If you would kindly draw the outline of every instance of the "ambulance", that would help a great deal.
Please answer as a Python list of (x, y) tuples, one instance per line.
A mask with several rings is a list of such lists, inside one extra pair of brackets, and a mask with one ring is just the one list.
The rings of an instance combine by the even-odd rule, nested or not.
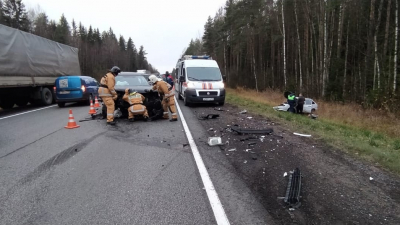
[(198, 56), (192, 55), (186, 55), (178, 60), (175, 70), (175, 77), (177, 78), (175, 84), (175, 90), (177, 93), (179, 99), (184, 101), (185, 106), (198, 103), (215, 103), (223, 106), (225, 102), (225, 89), (222, 75), (217, 62), (207, 55)]

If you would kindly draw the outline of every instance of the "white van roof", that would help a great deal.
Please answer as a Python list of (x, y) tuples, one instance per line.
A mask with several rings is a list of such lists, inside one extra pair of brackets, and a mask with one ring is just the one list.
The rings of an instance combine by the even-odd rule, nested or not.
[(186, 67), (214, 67), (219, 68), (217, 62), (214, 60), (201, 59), (197, 59), (195, 60), (184, 60), (184, 63)]

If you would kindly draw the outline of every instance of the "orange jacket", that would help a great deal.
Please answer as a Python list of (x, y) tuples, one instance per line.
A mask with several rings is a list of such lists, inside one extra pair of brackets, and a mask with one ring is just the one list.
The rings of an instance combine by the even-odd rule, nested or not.
[(169, 90), (170, 85), (164, 81), (157, 81), (153, 86), (152, 90), (156, 90), (166, 98), (173, 96), (174, 96), (174, 94), (173, 92)]
[(100, 97), (116, 97), (117, 95), (116, 91), (115, 90), (115, 76), (110, 72), (109, 72), (101, 79), (100, 84), (108, 87), (99, 87), (98, 92)]
[(136, 92), (129, 94), (129, 90), (125, 90), (125, 95), (123, 96), (123, 100), (124, 100), (130, 104), (130, 105), (137, 104), (143, 104), (143, 102), (145, 99), (145, 97), (139, 93)]

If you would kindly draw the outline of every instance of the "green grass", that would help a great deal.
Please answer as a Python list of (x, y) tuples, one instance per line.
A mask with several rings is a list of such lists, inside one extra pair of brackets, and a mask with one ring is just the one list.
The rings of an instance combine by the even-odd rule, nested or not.
[(314, 121), (306, 116), (302, 116), (285, 112), (278, 112), (272, 109), (272, 106), (252, 100), (248, 98), (242, 97), (234, 93), (229, 92), (226, 98), (226, 102), (248, 110), (250, 112), (257, 113), (279, 121), (284, 123), (287, 127), (295, 132), (301, 132), (311, 134), (320, 138), (329, 145), (340, 149), (345, 152), (377, 164), (386, 169), (395, 173), (400, 174), (400, 139), (391, 138), (384, 134), (348, 125), (341, 123), (333, 122), (323, 118), (319, 118)]

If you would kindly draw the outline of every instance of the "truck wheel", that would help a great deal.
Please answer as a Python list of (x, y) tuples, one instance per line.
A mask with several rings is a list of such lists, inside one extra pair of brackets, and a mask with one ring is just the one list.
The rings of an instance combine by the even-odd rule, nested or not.
[(11, 99), (3, 99), (1, 100), (0, 101), (0, 108), (5, 109), (9, 109), (13, 108), (14, 104), (14, 101)]
[(48, 88), (43, 88), (41, 94), (41, 103), (44, 105), (51, 105), (53, 101), (53, 96), (51, 92)]
[(15, 102), (17, 106), (22, 107), (27, 105), (29, 101), (29, 99), (25, 98), (19, 98), (21, 99), (17, 99)]

